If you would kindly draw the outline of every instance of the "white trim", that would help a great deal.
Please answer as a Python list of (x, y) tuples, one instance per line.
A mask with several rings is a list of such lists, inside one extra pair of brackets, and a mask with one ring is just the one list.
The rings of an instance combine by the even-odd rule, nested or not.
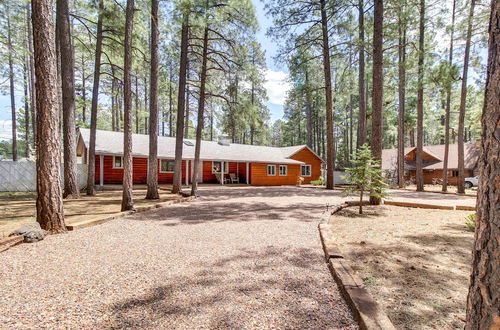
[(185, 176), (185, 185), (189, 185), (189, 160), (185, 160), (185, 167), (186, 171)]
[[(124, 169), (124, 168), (123, 165), (124, 167), (123, 160), (124, 162), (123, 157), (123, 156), (116, 155), (116, 156), (114, 154), (113, 159), (112, 168), (115, 169)], [(122, 158), (121, 159), (121, 167), (116, 167), (115, 164), (115, 158), (118, 157)]]
[(158, 159), (159, 163), (159, 173), (163, 173), (161, 174), (168, 173), (174, 173), (174, 171), (162, 171), (162, 169), (161, 162), (163, 161), (167, 161), (167, 162), (169, 161), (174, 162), (175, 165), (175, 160), (169, 159)]
[[(287, 165), (279, 165), (279, 176), (288, 176), (288, 172)], [(283, 174), (281, 174), (281, 168), (284, 167), (285, 169), (285, 173)]]
[(249, 174), (249, 162), (246, 162), (246, 183), (249, 184), (250, 175)]
[[(214, 174), (224, 172), (224, 174), (228, 174), (228, 169), (229, 171), (228, 165), (229, 167), (229, 162), (224, 161), (220, 161), (214, 160), (216, 161), (211, 161), (212, 165), (212, 174)], [(221, 163), (221, 167), (222, 171), (220, 172), (214, 171), (215, 165), (214, 167), (214, 162), (218, 162)], [(228, 164), (225, 166), (224, 166), (224, 164)], [(225, 168), (223, 167), (227, 167)]]
[[(102, 155), (99, 156), (100, 160), (100, 186), (103, 186), (104, 180), (104, 156)], [(114, 162), (114, 159), (113, 160)]]
[[(276, 176), (276, 165), (272, 164), (268, 164), (267, 167), (267, 176)], [(274, 174), (269, 174), (269, 170), (271, 167), (274, 168)]]
[(287, 157), (286, 158), (290, 159), (291, 157), (301, 151), (305, 148), (307, 149), (317, 157), (323, 163), (325, 163), (325, 161), (316, 153), (308, 146), (306, 145), (305, 144), (302, 148), (296, 151)]
[[(305, 164), (301, 165), (301, 170), (300, 172), (301, 176), (306, 177), (311, 177), (312, 175), (312, 165), (310, 164)], [(303, 175), (302, 167), (303, 169), (303, 167), (307, 167), (308, 166), (310, 170), (309, 171), (310, 174), (308, 175)]]

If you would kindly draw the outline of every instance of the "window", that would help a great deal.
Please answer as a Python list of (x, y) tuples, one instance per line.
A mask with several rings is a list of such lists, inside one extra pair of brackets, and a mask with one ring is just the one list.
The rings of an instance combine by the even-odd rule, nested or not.
[(457, 170), (453, 170), (452, 172), (451, 170), (451, 176), (454, 177), (458, 177), (458, 171)]
[(311, 165), (301, 165), (301, 176), (305, 176), (307, 177), (311, 176), (312, 170)]
[(279, 175), (282, 176), (287, 176), (287, 166), (285, 165), (280, 165), (279, 168)]
[(194, 146), (194, 145), (191, 141), (185, 140), (182, 142), (187, 146)]
[(224, 163), (224, 173), (228, 174), (228, 162), (213, 161), (212, 164), (212, 173), (221, 173), (222, 163)]
[(161, 159), (160, 162), (160, 173), (169, 173), (174, 172), (175, 165), (175, 161), (173, 160)]
[(122, 156), (114, 156), (113, 159), (113, 168), (116, 169), (123, 169), (123, 160)]
[(267, 165), (267, 172), (268, 176), (275, 176), (276, 174), (276, 165)]

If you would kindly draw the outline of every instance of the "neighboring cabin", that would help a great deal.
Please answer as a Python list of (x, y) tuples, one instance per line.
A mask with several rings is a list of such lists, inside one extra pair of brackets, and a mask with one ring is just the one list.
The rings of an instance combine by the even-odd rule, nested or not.
[[(200, 158), (202, 162), (199, 177), (199, 182), (208, 183), (218, 183), (217, 176), (221, 177), (223, 168), (225, 177), (232, 173), (239, 177), (239, 182), (254, 185), (296, 185), (300, 176), (304, 178), (304, 184), (320, 178), (323, 160), (305, 145), (280, 148), (229, 143), (225, 141), (202, 141)], [(96, 184), (121, 184), (123, 176), (123, 133), (110, 131), (97, 130), (96, 137)], [(149, 146), (149, 136), (142, 134), (133, 134), (132, 142), (133, 166), (133, 184), (147, 184), (147, 169)], [(175, 157), (175, 138), (158, 136), (158, 180), (159, 184), (172, 183)], [(183, 148), (182, 177), (183, 184), (191, 183), (194, 155), (195, 140), (185, 139)], [(77, 154), (83, 159), (83, 163), (87, 164), (90, 135), (90, 129), (79, 128)]]
[[(443, 177), (443, 165), (445, 145), (432, 145), (423, 147), (423, 172), (425, 184), (432, 184)], [(465, 177), (469, 177), (474, 176), (477, 165), (478, 158), (480, 153), (479, 146), (475, 143), (464, 143), (464, 155)], [(457, 185), (458, 181), (458, 144), (449, 144), (448, 175), (448, 183), (452, 185)], [(405, 148), (405, 180), (409, 180), (414, 181), (416, 174), (416, 147)], [(396, 175), (397, 171), (397, 149), (384, 149), (382, 153), (382, 169), (389, 171), (390, 175)]]

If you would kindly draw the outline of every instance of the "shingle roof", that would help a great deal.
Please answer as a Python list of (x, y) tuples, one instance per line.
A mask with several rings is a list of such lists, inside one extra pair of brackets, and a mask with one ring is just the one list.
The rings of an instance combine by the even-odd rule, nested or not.
[[(464, 161), (465, 169), (475, 169), (480, 152), (476, 143), (464, 143)], [(384, 149), (382, 152), (382, 169), (393, 169), (397, 167), (397, 149)], [(458, 169), (458, 144), (450, 144), (449, 147), (448, 169)], [(444, 158), (445, 145), (431, 145), (422, 147), (424, 151), (438, 159), (443, 160)], [(443, 168), (443, 161), (438, 161), (423, 167), (426, 169), (432, 169), (434, 170)], [(415, 149), (414, 147), (408, 147), (404, 150), (405, 155)]]
[[(201, 160), (208, 160), (248, 162), (282, 163), (280, 164), (303, 164), (303, 162), (287, 158), (306, 146), (298, 146), (281, 148), (239, 144), (231, 144), (227, 146), (221, 145), (215, 141), (202, 141), (201, 146)], [(119, 155), (123, 154), (123, 132), (96, 130), (96, 154)], [(132, 152), (133, 156), (138, 156), (147, 157), (149, 152), (149, 136), (142, 134), (133, 134), (132, 139)], [(158, 136), (158, 157), (163, 158), (175, 158), (175, 138)], [(183, 145), (183, 159), (194, 159), (195, 140), (189, 139), (184, 139), (193, 143), (193, 146)], [(88, 147), (90, 138), (90, 130), (85, 128), (79, 128), (80, 135), (85, 146)]]

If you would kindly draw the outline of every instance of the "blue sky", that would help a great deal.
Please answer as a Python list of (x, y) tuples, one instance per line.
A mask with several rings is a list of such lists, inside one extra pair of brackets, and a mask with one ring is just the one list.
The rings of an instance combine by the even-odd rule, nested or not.
[[(285, 80), (288, 78), (286, 68), (277, 66), (274, 62), (272, 58), (276, 55), (277, 49), (276, 43), (265, 35), (268, 27), (272, 24), (271, 20), (265, 16), (264, 5), (260, 0), (251, 0), (256, 8), (260, 28), (257, 34), (257, 39), (261, 44), (264, 51), (265, 49), (267, 67), (266, 76), (267, 80), (266, 87), (268, 94), (269, 100), (266, 104), (271, 112), (271, 120), (274, 121), (283, 117), (283, 105), (287, 90), (289, 89), (289, 85)], [(0, 94), (0, 138), (11, 138), (11, 121), (10, 98), (9, 94), (4, 95)], [(22, 90), (20, 85), (16, 91), (16, 108), (22, 107), (21, 101)], [(8, 87), (6, 85), (2, 87)]]

